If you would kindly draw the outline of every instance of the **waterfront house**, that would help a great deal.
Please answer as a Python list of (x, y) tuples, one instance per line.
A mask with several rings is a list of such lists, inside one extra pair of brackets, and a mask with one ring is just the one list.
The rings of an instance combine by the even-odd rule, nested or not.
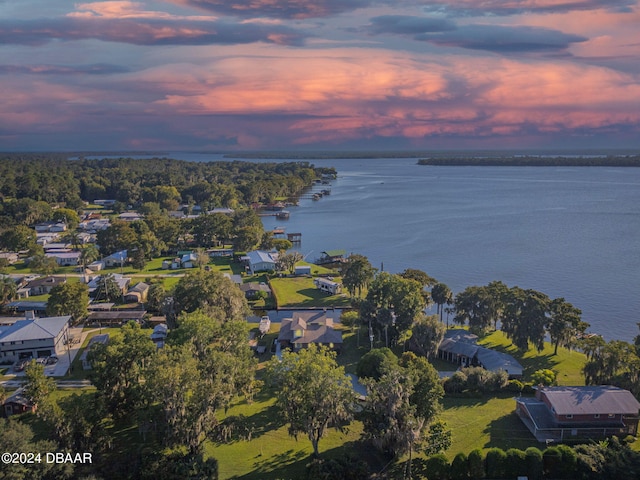
[(518, 378), (522, 376), (523, 372), (523, 367), (513, 356), (477, 345), (476, 342), (478, 337), (463, 329), (453, 329), (446, 331), (445, 335), (437, 350), (437, 357), (441, 359), (463, 367), (479, 366), (487, 370), (496, 372), (501, 370), (507, 372), (510, 378)]
[(277, 254), (259, 250), (247, 252), (246, 256), (248, 264), (249, 270), (252, 274), (262, 271), (274, 271), (276, 268)]
[(605, 438), (613, 435), (622, 436), (637, 434), (640, 408), (640, 404), (630, 391), (613, 386), (603, 385), (599, 386), (539, 387), (534, 398), (528, 397), (516, 397), (516, 413), (539, 442)]
[(294, 267), (294, 275), (299, 276), (307, 275), (311, 275), (311, 266), (309, 265), (300, 265)]
[(279, 333), (278, 340), (282, 348), (290, 348), (295, 351), (305, 348), (310, 344), (324, 345), (339, 352), (342, 347), (342, 332), (333, 329), (334, 319), (331, 317), (327, 317), (326, 312), (310, 311), (303, 312), (293, 312), (291, 318), (282, 319)]

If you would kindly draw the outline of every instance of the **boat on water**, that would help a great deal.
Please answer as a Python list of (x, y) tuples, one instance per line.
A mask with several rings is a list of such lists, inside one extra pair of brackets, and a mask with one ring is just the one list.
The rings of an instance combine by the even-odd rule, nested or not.
[(271, 323), (270, 318), (266, 315), (261, 317), (259, 325), (259, 331), (261, 335), (264, 335), (269, 332), (270, 327)]
[(290, 216), (290, 212), (286, 210), (281, 210), (283, 211), (277, 212), (276, 217), (276, 218), (281, 219), (289, 219)]

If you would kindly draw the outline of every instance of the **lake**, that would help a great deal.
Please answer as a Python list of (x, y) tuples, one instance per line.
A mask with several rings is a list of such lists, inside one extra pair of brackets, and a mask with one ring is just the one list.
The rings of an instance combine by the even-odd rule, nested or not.
[[(338, 249), (366, 255), (374, 266), (395, 273), (408, 268), (422, 269), (457, 292), (471, 285), (483, 285), (498, 279), (509, 285), (539, 290), (554, 298), (563, 297), (583, 311), (583, 320), (591, 324), (590, 332), (602, 334), (607, 340), (616, 339), (631, 341), (638, 332), (640, 299), (640, 168), (600, 167), (489, 167), (419, 166), (416, 159), (353, 159), (309, 160), (317, 166), (334, 166), (340, 175), (331, 185), (331, 194), (317, 201), (303, 197), (298, 207), (292, 207), (290, 220), (262, 217), (266, 230), (282, 225), (290, 233), (303, 233), (299, 250), (312, 262), (323, 250)], [(192, 161), (213, 161), (223, 159), (221, 155), (173, 153), (166, 156)]]

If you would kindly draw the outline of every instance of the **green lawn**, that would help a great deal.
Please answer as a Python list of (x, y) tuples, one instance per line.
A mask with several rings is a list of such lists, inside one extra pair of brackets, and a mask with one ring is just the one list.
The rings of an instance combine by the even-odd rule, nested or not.
[(269, 282), (277, 303), (278, 307), (345, 307), (350, 305), (350, 299), (346, 294), (336, 295), (329, 295), (317, 289), (313, 283), (313, 279), (308, 277), (289, 277), (285, 278), (272, 278)]
[(580, 352), (570, 351), (565, 348), (559, 348), (557, 355), (554, 355), (554, 347), (549, 343), (545, 343), (545, 348), (539, 353), (534, 347), (525, 352), (519, 351), (504, 335), (501, 331), (496, 331), (481, 339), (478, 343), (483, 346), (510, 354), (516, 358), (524, 368), (524, 379), (528, 380), (535, 371), (541, 369), (551, 369), (558, 372), (558, 384), (566, 386), (579, 386), (584, 385), (584, 377), (581, 371), (586, 361), (586, 356)]

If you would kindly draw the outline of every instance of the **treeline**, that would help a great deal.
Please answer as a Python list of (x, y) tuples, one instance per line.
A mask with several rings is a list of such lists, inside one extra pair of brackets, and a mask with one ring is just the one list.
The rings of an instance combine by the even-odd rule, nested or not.
[(136, 208), (146, 203), (158, 203), (162, 209), (169, 210), (177, 208), (180, 203), (197, 204), (206, 210), (218, 207), (232, 207), (259, 202), (271, 202), (278, 197), (290, 197), (298, 194), (324, 173), (335, 174), (335, 169), (317, 168), (307, 162), (269, 163), (231, 162), (190, 162), (165, 158), (141, 159), (124, 158), (95, 160), (89, 159), (67, 160), (63, 154), (3, 154), (0, 158), (0, 196), (3, 206), (0, 212), (5, 223), (14, 217), (13, 213), (33, 207), (31, 205), (13, 204), (17, 202), (43, 202), (50, 205), (63, 205), (73, 209), (81, 208), (84, 202), (92, 202), (97, 199), (112, 199), (117, 201), (116, 211), (132, 206)]
[(559, 156), (517, 156), (495, 157), (491, 156), (465, 157), (431, 157), (418, 160), (418, 165), (449, 166), (541, 166), (594, 167), (640, 167), (640, 155), (628, 155), (624, 156), (596, 156), (592, 157), (588, 156), (573, 157)]

